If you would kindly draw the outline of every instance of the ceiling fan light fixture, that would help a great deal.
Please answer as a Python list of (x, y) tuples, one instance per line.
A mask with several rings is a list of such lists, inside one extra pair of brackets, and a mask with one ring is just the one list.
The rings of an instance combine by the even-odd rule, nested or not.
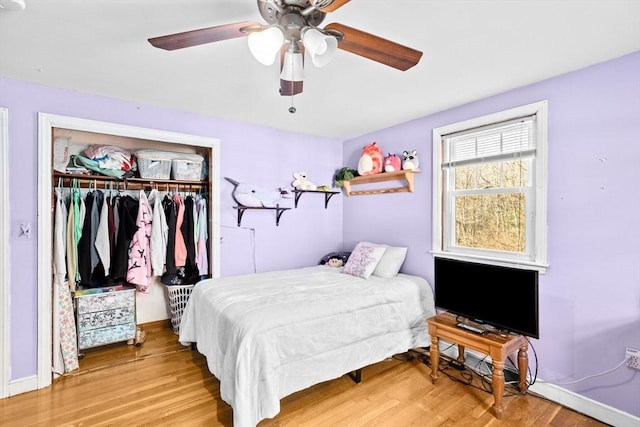
[(303, 60), (303, 56), (301, 52), (292, 52), (289, 50), (287, 50), (284, 55), (280, 77), (283, 80), (295, 82), (302, 81), (304, 80)]
[(252, 54), (257, 61), (265, 65), (272, 65), (275, 61), (276, 55), (279, 51), (284, 41), (284, 33), (278, 26), (271, 26), (264, 30), (250, 33), (248, 37), (248, 45)]
[(302, 40), (306, 50), (310, 55), (313, 64), (317, 67), (322, 67), (329, 63), (333, 57), (338, 47), (338, 42), (336, 38), (330, 35), (325, 34), (314, 28), (308, 27), (302, 30)]

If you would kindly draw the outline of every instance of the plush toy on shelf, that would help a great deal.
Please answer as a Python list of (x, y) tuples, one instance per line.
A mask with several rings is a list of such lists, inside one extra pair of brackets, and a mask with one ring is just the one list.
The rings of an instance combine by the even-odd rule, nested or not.
[(384, 157), (380, 148), (378, 147), (377, 142), (374, 142), (364, 147), (359, 161), (357, 170), (360, 176), (363, 176), (381, 173), (383, 169), (383, 159)]
[(316, 190), (318, 187), (307, 179), (307, 174), (304, 172), (296, 172), (292, 175), (295, 178), (291, 185), (298, 190)]
[(280, 199), (288, 194), (286, 190), (279, 189), (277, 190), (269, 190), (263, 189), (253, 184), (246, 183), (242, 183), (227, 177), (224, 178), (235, 186), (232, 194), (233, 198), (240, 206), (249, 207), (276, 207)]
[(395, 154), (393, 154), (389, 153), (387, 157), (384, 158), (384, 171), (387, 172), (392, 172), (401, 170), (401, 161), (399, 157)]
[(419, 166), (419, 160), (416, 149), (411, 151), (412, 152), (403, 151), (403, 155), (402, 170), (418, 170)]

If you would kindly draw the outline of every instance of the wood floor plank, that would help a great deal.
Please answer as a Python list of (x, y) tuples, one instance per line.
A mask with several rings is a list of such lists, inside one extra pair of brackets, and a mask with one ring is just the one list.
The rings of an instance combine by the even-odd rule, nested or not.
[[(232, 426), (232, 408), (220, 398), (220, 382), (209, 373), (204, 356), (179, 344), (167, 322), (143, 325), (148, 337), (143, 346), (135, 347), (121, 343), (87, 351), (78, 371), (55, 380), (51, 387), (10, 397), (0, 400), (0, 423), (3, 427), (98, 426)], [(584, 415), (530, 394), (525, 395), (515, 394), (505, 398), (505, 419), (497, 420), (490, 411), (493, 398), (491, 394), (454, 381), (442, 374), (436, 386), (431, 383), (430, 369), (417, 359), (404, 361), (391, 358), (362, 369), (362, 383), (356, 384), (346, 376), (322, 383), (286, 397), (281, 402), (281, 411), (275, 418), (262, 421), (258, 427), (329, 426), (439, 426), (492, 427), (515, 426), (522, 427), (548, 425), (562, 427), (577, 426), (598, 427), (606, 425)]]

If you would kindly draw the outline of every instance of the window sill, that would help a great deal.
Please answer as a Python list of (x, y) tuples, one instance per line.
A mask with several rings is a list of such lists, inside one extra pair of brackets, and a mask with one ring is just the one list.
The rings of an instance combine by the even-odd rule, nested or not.
[(545, 274), (549, 265), (529, 261), (515, 260), (502, 258), (492, 257), (477, 256), (466, 254), (437, 251), (431, 251), (430, 253), (435, 257), (471, 262), (481, 262), (494, 265), (512, 268), (516, 268), (528, 270), (536, 270), (541, 274)]

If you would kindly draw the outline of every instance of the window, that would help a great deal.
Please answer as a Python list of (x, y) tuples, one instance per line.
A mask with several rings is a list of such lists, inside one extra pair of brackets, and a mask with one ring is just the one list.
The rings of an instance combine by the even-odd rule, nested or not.
[(539, 102), (534, 104), (435, 129), (433, 133), (433, 210), (433, 253), (439, 256), (465, 260), (482, 260), (494, 264), (538, 269), (543, 271), (546, 267), (546, 152), (547, 102)]

